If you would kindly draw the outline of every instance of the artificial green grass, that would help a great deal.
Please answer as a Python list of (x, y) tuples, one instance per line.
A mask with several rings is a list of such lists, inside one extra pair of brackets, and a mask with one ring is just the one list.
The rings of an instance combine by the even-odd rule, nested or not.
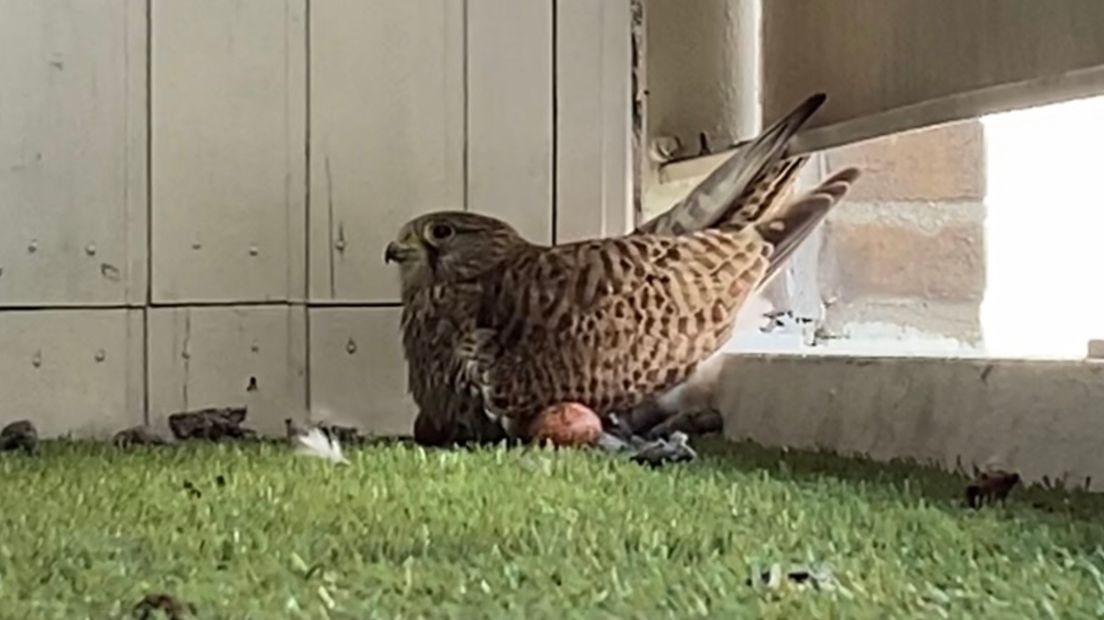
[[(1006, 505), (974, 511), (961, 507), (964, 479), (904, 463), (887, 465), (803, 452), (779, 452), (742, 444), (720, 451), (710, 447), (697, 462), (654, 471), (595, 452), (510, 449), (435, 452), (400, 445), (352, 450), (350, 467), (294, 456), (277, 444), (194, 445), (121, 451), (104, 444), (46, 443), (40, 455), (0, 454), (0, 618), (129, 618), (133, 605), (149, 592), (167, 592), (196, 606), (196, 618), (411, 618), (415, 617), (620, 618), (900, 618), (905, 617), (1084, 618), (1104, 615), (1104, 531), (1098, 495), (1019, 488)], [(824, 589), (784, 581), (779, 589), (748, 579), (773, 563), (800, 564), (831, 572)]]

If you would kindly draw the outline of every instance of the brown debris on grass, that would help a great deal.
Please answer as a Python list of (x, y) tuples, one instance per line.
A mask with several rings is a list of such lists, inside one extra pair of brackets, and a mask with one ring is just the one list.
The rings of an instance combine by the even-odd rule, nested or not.
[(214, 441), (252, 439), (256, 437), (255, 431), (241, 426), (247, 415), (247, 409), (243, 407), (229, 407), (227, 408), (210, 408), (192, 412), (181, 412), (170, 415), (168, 419), (169, 426), (175, 438), (179, 440), (187, 440), (194, 439)]
[(148, 425), (140, 424), (120, 431), (113, 436), (113, 443), (118, 447), (123, 448), (135, 445), (167, 445), (169, 441), (155, 432)]
[(182, 620), (188, 614), (196, 615), (196, 609), (194, 605), (180, 601), (167, 593), (149, 593), (134, 608), (134, 615), (139, 620), (148, 620), (154, 617), (154, 612), (161, 611), (168, 620)]
[(1018, 473), (995, 469), (991, 470), (978, 472), (973, 482), (966, 487), (966, 503), (970, 508), (978, 509), (985, 504), (997, 501), (1004, 502), (1012, 490), (1021, 481)]
[(23, 450), (29, 453), (35, 451), (38, 441), (38, 436), (37, 431), (33, 424), (28, 420), (19, 420), (6, 425), (0, 432), (0, 451), (4, 451)]

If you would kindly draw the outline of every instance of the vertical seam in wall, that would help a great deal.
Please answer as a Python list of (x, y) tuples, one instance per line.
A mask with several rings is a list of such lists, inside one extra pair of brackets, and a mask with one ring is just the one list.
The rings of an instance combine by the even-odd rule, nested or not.
[(304, 278), (303, 282), (304, 286), (304, 356), (303, 360), (305, 409), (309, 420), (311, 412), (312, 393), (311, 362), (311, 325), (310, 314), (311, 288), (311, 215), (312, 204), (311, 197), (311, 112), (312, 90), (311, 57), (311, 0), (304, 0), (305, 89), (304, 162), (305, 169), (304, 184)]
[(462, 119), (463, 126), (462, 173), (463, 210), (470, 211), (470, 205), (469, 162), (470, 154), (469, 90), (469, 0), (463, 0), (461, 21), (462, 37)]
[(630, 19), (629, 30), (630, 77), (629, 82), (629, 129), (630, 191), (631, 213), (628, 229), (632, 230), (644, 222), (643, 211), (643, 200), (644, 186), (647, 180), (645, 173), (644, 145), (646, 129), (647, 99), (643, 94), (646, 90), (646, 42), (645, 38), (647, 14), (642, 0), (629, 0)]
[(551, 244), (556, 246), (558, 239), (558, 140), (558, 125), (559, 117), (558, 102), (559, 98), (558, 83), (558, 0), (551, 0), (551, 126)]
[(153, 84), (152, 80), (153, 16), (153, 0), (146, 0), (146, 55), (146, 142), (146, 187), (147, 191), (145, 208), (147, 212), (146, 225), (146, 288), (145, 302), (142, 308), (142, 351), (141, 358), (143, 413), (143, 419), (146, 425), (151, 424), (150, 353), (150, 322), (152, 317), (150, 310), (153, 299), (153, 216)]
[(607, 36), (608, 21), (606, 8), (610, 5), (602, 4), (599, 8), (599, 30), (597, 62), (599, 69), (599, 99), (598, 114), (600, 131), (599, 136), (599, 206), (598, 231), (603, 237), (610, 233), (610, 212), (611, 202), (609, 198), (609, 142), (608, 137), (611, 127), (607, 122), (606, 110), (608, 106), (610, 85), (612, 81), (606, 72), (607, 54)]
[[(303, 162), (296, 160), (295, 152), (298, 148), (294, 143), (298, 137), (295, 133), (295, 122), (292, 118), (295, 71), (294, 61), (299, 59), (294, 57), (295, 36), (293, 32), (293, 24), (297, 23), (293, 14), (292, 2), (304, 9), (301, 15), (305, 18), (306, 0), (283, 0), (283, 26), (282, 49), (284, 89), (283, 98), (283, 118), (285, 171), (284, 175), (284, 215), (286, 235), (285, 240), (285, 256), (293, 257), (297, 248), (304, 249), (300, 244), (305, 242), (305, 238), (295, 238), (293, 234), (295, 227), (293, 220), (297, 204), (305, 208), (305, 202), (296, 203), (293, 197), (296, 165)], [(285, 284), (284, 301), (290, 307), (294, 302), (298, 293), (296, 275), (298, 269), (292, 260), (288, 260), (285, 265)], [(298, 22), (301, 27), (305, 22)]]
[[(135, 85), (132, 79), (132, 62), (131, 55), (133, 42), (131, 29), (135, 26), (133, 13), (137, 2), (124, 2), (123, 7), (123, 78), (124, 82), (123, 147), (122, 201), (124, 234), (124, 264), (123, 299), (125, 305), (135, 302), (134, 257), (135, 232), (132, 223), (136, 215), (135, 206), (131, 201), (131, 184), (133, 180), (132, 159), (135, 154), (132, 150), (134, 115), (137, 111), (132, 108)], [(128, 375), (127, 389), (131, 388)], [(130, 325), (126, 335), (130, 338)]]
[(327, 225), (328, 243), (326, 248), (328, 259), (329, 272), (328, 276), (329, 280), (329, 298), (332, 300), (337, 298), (336, 291), (336, 267), (334, 221), (333, 188), (332, 173), (329, 153), (324, 155), (324, 167), (326, 180), (327, 194)]

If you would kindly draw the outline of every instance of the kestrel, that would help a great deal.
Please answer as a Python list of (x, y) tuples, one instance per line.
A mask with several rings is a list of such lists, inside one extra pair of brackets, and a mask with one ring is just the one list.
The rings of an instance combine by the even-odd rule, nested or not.
[(602, 414), (634, 407), (652, 397), (677, 393), (729, 338), (742, 303), (774, 275), (858, 177), (857, 169), (843, 169), (800, 198), (785, 200), (806, 156), (789, 157), (785, 150), (794, 133), (825, 100), (817, 94), (751, 141), (738, 145), (736, 153), (674, 207), (625, 236), (548, 247), (527, 241), (504, 221), (470, 212), (446, 211), (422, 215), (407, 222), (385, 252), (385, 261), (398, 263), (402, 290), (402, 336), (411, 393), (419, 409), (414, 439), (426, 445), (500, 440), (509, 433), (524, 436), (535, 415), (549, 407), (574, 401)]

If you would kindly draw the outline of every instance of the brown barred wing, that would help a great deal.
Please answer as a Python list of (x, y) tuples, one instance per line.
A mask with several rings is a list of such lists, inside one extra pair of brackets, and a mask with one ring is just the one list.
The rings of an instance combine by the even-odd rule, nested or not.
[(741, 230), (711, 230), (679, 237), (635, 235), (548, 248), (532, 248), (484, 283), (484, 300), (477, 320), (478, 336), (467, 339), (463, 355), (474, 361), (468, 378), (481, 385), (489, 411), (524, 420), (546, 406), (569, 401), (580, 402), (600, 412), (633, 406), (649, 395), (678, 384), (728, 339), (739, 307), (768, 270), (770, 248), (754, 227)]

